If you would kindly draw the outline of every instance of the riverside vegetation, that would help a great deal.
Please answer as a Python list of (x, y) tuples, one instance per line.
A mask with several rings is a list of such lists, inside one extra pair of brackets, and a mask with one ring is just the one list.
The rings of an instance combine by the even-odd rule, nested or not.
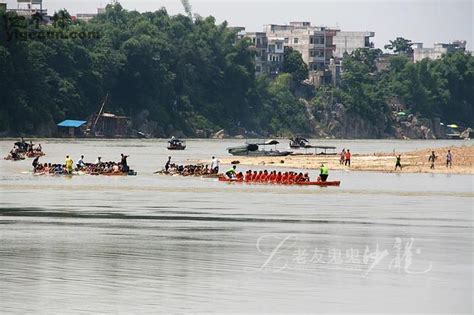
[[(51, 136), (56, 123), (64, 119), (87, 119), (108, 95), (107, 111), (132, 117), (133, 129), (155, 136), (179, 135), (205, 137), (221, 129), (232, 135), (245, 134), (248, 130), (264, 136), (296, 134), (375, 138), (400, 136), (393, 106), (419, 117), (457, 123), (467, 127), (473, 126), (474, 118), (472, 91), (474, 84), (474, 60), (470, 53), (455, 52), (438, 60), (424, 60), (415, 64), (403, 55), (403, 49), (394, 50), (400, 54), (391, 58), (385, 70), (378, 71), (376, 64), (382, 51), (359, 49), (343, 59), (344, 69), (339, 87), (325, 86), (317, 89), (301, 82), (307, 77), (307, 68), (298, 52), (287, 49), (283, 71), (276, 77), (254, 76), (254, 54), (249, 39), (236, 40), (236, 30), (224, 23), (218, 25), (213, 17), (170, 16), (164, 8), (154, 12), (140, 13), (123, 9), (119, 3), (115, 3), (89, 22), (73, 21), (66, 10), (58, 11), (53, 18), (53, 25), (42, 25), (35, 20), (27, 20), (12, 13), (0, 12), (0, 135), (6, 136), (22, 134), (44, 136)], [(30, 37), (26, 40), (12, 36), (14, 30), (18, 34), (24, 33), (37, 34), (54, 31), (66, 34), (100, 34), (92, 38), (85, 36), (64, 36), (60, 39), (43, 36)]]

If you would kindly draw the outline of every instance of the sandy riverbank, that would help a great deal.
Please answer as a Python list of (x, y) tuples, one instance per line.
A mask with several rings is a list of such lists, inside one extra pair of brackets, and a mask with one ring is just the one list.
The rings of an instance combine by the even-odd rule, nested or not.
[[(268, 166), (269, 170), (277, 166), (294, 168), (299, 169), (319, 169), (321, 163), (326, 164), (330, 170), (370, 171), (389, 172), (395, 172), (394, 168), (396, 159), (395, 155), (401, 154), (401, 163), (403, 167), (402, 172), (415, 173), (436, 173), (459, 174), (474, 174), (474, 146), (464, 146), (460, 147), (450, 147), (438, 148), (434, 150), (437, 157), (434, 170), (430, 170), (430, 162), (428, 162), (428, 158), (432, 150), (428, 149), (401, 153), (395, 152), (385, 153), (363, 154), (352, 154), (351, 163), (351, 167), (340, 165), (339, 160), (339, 156), (301, 155), (282, 157), (253, 157), (231, 156), (219, 159), (222, 164), (230, 164), (234, 161), (239, 161), (240, 165)], [(449, 148), (453, 157), (453, 164), (451, 168), (446, 168), (446, 155)], [(200, 161), (203, 163), (208, 163), (208, 161)]]

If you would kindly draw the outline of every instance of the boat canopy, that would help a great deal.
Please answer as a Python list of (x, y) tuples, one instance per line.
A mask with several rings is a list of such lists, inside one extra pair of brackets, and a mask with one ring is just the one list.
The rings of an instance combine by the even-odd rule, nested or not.
[(68, 127), (77, 128), (81, 126), (86, 123), (86, 121), (74, 120), (65, 120), (58, 124), (57, 125), (57, 126), (62, 127)]
[(337, 148), (334, 146), (319, 146), (309, 145), (305, 145), (305, 148), (309, 148), (322, 149), (326, 150), (329, 149), (335, 150)]

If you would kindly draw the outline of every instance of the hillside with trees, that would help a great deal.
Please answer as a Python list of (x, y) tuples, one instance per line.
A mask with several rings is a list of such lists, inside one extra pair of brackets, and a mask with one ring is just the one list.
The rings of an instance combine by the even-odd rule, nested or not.
[[(404, 104), (406, 110), (421, 116), (462, 123), (467, 126), (474, 126), (472, 88), (474, 84), (474, 61), (470, 54), (456, 53), (434, 61), (427, 60), (414, 64), (402, 55), (391, 58), (388, 70), (377, 71), (376, 62), (381, 50), (359, 50), (344, 59), (341, 85), (337, 87), (310, 88), (302, 82), (306, 76), (307, 68), (298, 52), (288, 49), (285, 53), (284, 72), (274, 78), (254, 76), (254, 51), (249, 40), (236, 38), (237, 31), (223, 23), (218, 25), (213, 17), (169, 16), (165, 9), (143, 13), (125, 10), (117, 3), (106, 7), (106, 12), (87, 22), (73, 21), (67, 11), (59, 11), (53, 16), (53, 25), (42, 25), (34, 20), (27, 20), (10, 13), (0, 12), (0, 18), (7, 23), (0, 23), (0, 135), (52, 135), (56, 124), (65, 119), (86, 119), (95, 112), (108, 94), (107, 111), (131, 117), (134, 129), (158, 136), (180, 135), (206, 137), (221, 129), (232, 135), (243, 134), (277, 135), (300, 134), (312, 134), (315, 128), (308, 120), (308, 110), (312, 111), (325, 135), (331, 136), (331, 116), (342, 110), (347, 117), (356, 116), (364, 132), (353, 136), (376, 137), (395, 137), (390, 100), (395, 98)], [(41, 36), (48, 33), (61, 34), (99, 34), (95, 37), (81, 36)], [(350, 136), (351, 125), (342, 123), (339, 127), (348, 130), (334, 135)], [(408, 44), (399, 40), (394, 46)]]

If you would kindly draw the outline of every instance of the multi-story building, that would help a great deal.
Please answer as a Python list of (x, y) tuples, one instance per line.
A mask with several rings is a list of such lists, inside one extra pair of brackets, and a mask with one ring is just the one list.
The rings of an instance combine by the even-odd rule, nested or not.
[(309, 71), (308, 77), (311, 82), (316, 85), (327, 84), (337, 84), (341, 64), (337, 61), (343, 56), (344, 52), (350, 53), (356, 49), (365, 47), (370, 48), (374, 47), (369, 38), (375, 36), (375, 32), (341, 32), (337, 29), (330, 28), (322, 26), (314, 26), (309, 22), (291, 22), (284, 25), (272, 24), (264, 26), (264, 32), (245, 33), (245, 37), (250, 38), (256, 51), (255, 64), (255, 69), (256, 75), (264, 74), (271, 75), (275, 75), (280, 72), (284, 61), (284, 51), (285, 47), (291, 47), (295, 50), (301, 53), (303, 61), (307, 64)]
[(310, 71), (317, 71), (326, 69), (333, 57), (333, 53), (335, 49), (335, 45), (333, 43), (333, 38), (338, 30), (325, 27), (312, 26), (310, 22), (290, 22), (290, 25), (279, 25), (273, 24), (265, 26), (265, 32), (268, 38), (282, 38), (284, 42), (284, 46), (291, 47), (295, 50), (300, 52), (305, 63), (307, 64)]
[(97, 13), (77, 13), (76, 16), (77, 20), (88, 22), (94, 18), (99, 14), (104, 14), (105, 12), (105, 8), (97, 8)]
[(27, 18), (37, 15), (47, 16), (47, 10), (43, 8), (43, 1), (41, 0), (17, 0), (17, 5), (15, 9), (5, 7), (6, 10), (10, 12), (14, 12), (18, 15), (20, 16), (29, 17)]
[(249, 38), (252, 42), (255, 50), (255, 71), (256, 75), (267, 73), (266, 69), (267, 65), (267, 53), (268, 39), (265, 33), (261, 32), (250, 32), (245, 34), (245, 37)]
[(433, 48), (424, 48), (422, 43), (415, 43), (412, 45), (413, 51), (413, 58), (414, 62), (422, 61), (424, 58), (435, 59), (441, 58), (444, 55), (457, 51), (462, 50), (460, 51), (465, 51), (466, 47), (466, 41), (458, 41), (460, 40), (449, 43), (435, 43)]
[(370, 38), (375, 36), (374, 32), (367, 31), (363, 32), (347, 31), (339, 31), (333, 39), (333, 44), (335, 44), (336, 48), (334, 53), (334, 57), (339, 58), (343, 58), (344, 54), (346, 53), (350, 54), (355, 50), (359, 48), (373, 48), (374, 46), (370, 39)]
[(255, 71), (256, 75), (264, 74), (275, 75), (279, 73), (283, 63), (284, 57), (284, 38), (268, 38), (265, 32), (252, 32), (250, 33), (246, 33), (245, 37), (249, 38), (252, 42), (255, 50)]

